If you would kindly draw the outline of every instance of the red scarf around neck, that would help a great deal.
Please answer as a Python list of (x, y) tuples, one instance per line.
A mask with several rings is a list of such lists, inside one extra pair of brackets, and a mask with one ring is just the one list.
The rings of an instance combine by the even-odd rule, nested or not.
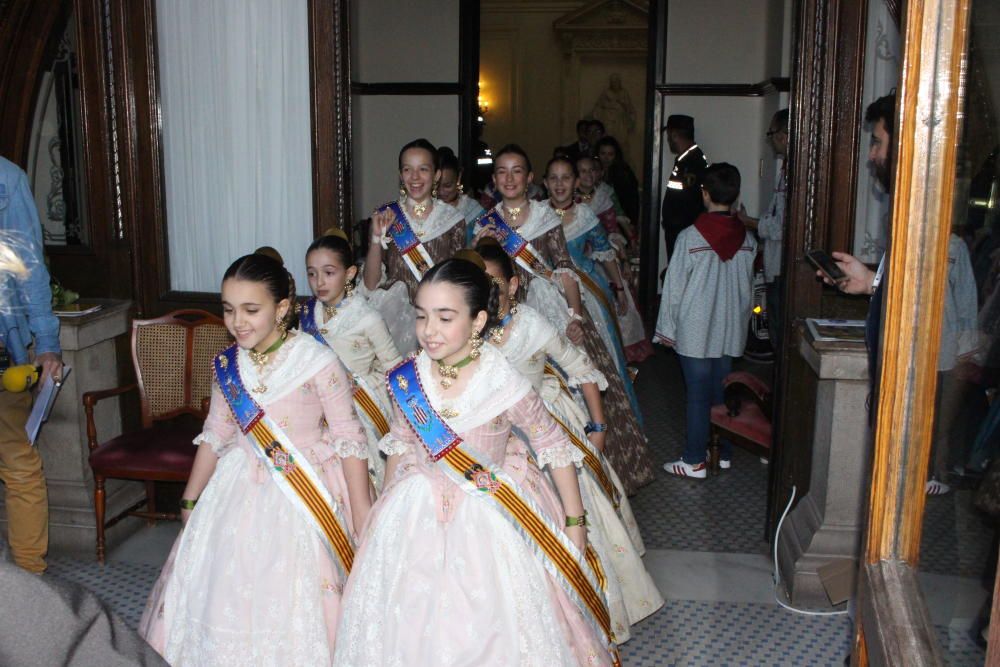
[(701, 214), (693, 224), (702, 235), (722, 261), (728, 261), (736, 254), (743, 245), (746, 233), (743, 223), (736, 217), (724, 212), (707, 212)]

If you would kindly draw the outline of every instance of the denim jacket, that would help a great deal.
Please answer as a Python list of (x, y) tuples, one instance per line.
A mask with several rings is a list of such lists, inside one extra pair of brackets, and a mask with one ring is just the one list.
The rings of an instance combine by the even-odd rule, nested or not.
[(27, 277), (17, 278), (11, 275), (0, 275), (0, 336), (13, 364), (23, 364), (29, 361), (27, 348), (34, 341), (34, 355), (50, 352), (60, 354), (59, 333), (59, 320), (52, 314), (51, 302), (50, 277), (44, 263), (41, 227), (35, 202), (31, 194), (25, 173), (13, 163), (0, 156), (0, 242), (9, 244), (28, 269)]

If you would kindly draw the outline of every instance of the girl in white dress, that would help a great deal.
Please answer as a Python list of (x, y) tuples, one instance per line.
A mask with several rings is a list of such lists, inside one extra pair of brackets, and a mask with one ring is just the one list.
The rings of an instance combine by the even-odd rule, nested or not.
[(384, 463), (377, 444), (387, 432), (391, 415), (385, 384), (385, 372), (402, 360), (385, 323), (378, 311), (369, 305), (363, 296), (355, 293), (354, 284), (357, 274), (352, 248), (345, 233), (337, 228), (331, 228), (309, 246), (306, 255), (307, 272), (310, 288), (314, 297), (299, 306), (299, 325), (301, 330), (333, 349), (352, 374), (355, 382), (355, 408), (368, 436), (368, 464), (375, 488), (382, 488)]
[(173, 666), (286, 665), (330, 665), (340, 598), (353, 558), (353, 536), (362, 527), (369, 510), (366, 437), (353, 409), (351, 381), (335, 353), (306, 335), (286, 331), (295, 286), (283, 265), (271, 257), (256, 253), (236, 260), (226, 272), (221, 288), (225, 325), (237, 342), (212, 359), (215, 376), (209, 413), (202, 433), (193, 442), (200, 446), (181, 502), (183, 527), (149, 600), (138, 631)]
[(437, 262), (450, 257), (466, 245), (466, 224), (462, 215), (456, 208), (436, 198), (441, 172), (436, 148), (425, 139), (417, 139), (405, 145), (399, 155), (400, 197), (376, 208), (371, 220), (371, 237), (359, 290), (382, 315), (400, 352), (406, 354), (415, 349), (413, 298), (421, 276)]
[[(587, 548), (586, 525), (575, 466), (583, 459), (549, 415), (530, 383), (480, 336), (496, 318), (497, 291), (486, 274), (472, 263), (454, 258), (438, 264), (426, 274), (416, 295), (417, 335), (423, 351), (391, 370), (386, 378), (394, 404), (393, 428), (381, 445), (389, 456), (385, 488), (373, 510), (344, 599), (335, 664), (347, 667), (363, 665), (408, 665), (570, 666), (618, 664), (596, 557)], [(527, 437), (541, 467), (549, 467), (554, 485), (541, 476), (526, 478), (523, 460), (507, 458), (515, 426)]]
[[(617, 475), (602, 455), (607, 431), (600, 392), (608, 385), (603, 374), (595, 368), (588, 356), (554, 328), (539, 312), (529, 306), (515, 303), (518, 281), (509, 257), (494, 243), (481, 243), (476, 250), (485, 263), (485, 269), (500, 287), (500, 324), (491, 331), (490, 339), (514, 367), (530, 380), (555, 420), (585, 456), (584, 465), (579, 469), (581, 491), (588, 514), (588, 535), (600, 548), (602, 559), (613, 571), (624, 602), (622, 613), (616, 618), (615, 633), (620, 644), (628, 638), (628, 625), (634, 624), (654, 613), (665, 602), (641, 560), (645, 548), (627, 497)], [(581, 409), (571, 393), (571, 387), (583, 395), (586, 411)], [(617, 611), (612, 599), (612, 617)]]

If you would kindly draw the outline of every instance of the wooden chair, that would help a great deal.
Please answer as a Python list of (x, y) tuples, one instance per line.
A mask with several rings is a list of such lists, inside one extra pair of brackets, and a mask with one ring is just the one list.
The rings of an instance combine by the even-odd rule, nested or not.
[(759, 456), (769, 459), (771, 454), (773, 409), (771, 390), (767, 383), (750, 373), (740, 371), (731, 373), (723, 380), (724, 390), (724, 404), (711, 407), (710, 438), (707, 467), (712, 474), (718, 474), (720, 439), (725, 438)]
[[(82, 398), (86, 417), (90, 464), (95, 480), (94, 496), (97, 532), (97, 559), (103, 564), (105, 555), (105, 530), (127, 516), (138, 516), (153, 522), (160, 519), (178, 519), (180, 513), (157, 511), (154, 483), (162, 481), (183, 482), (188, 479), (197, 448), (191, 442), (200, 431), (200, 425), (169, 423), (182, 415), (192, 415), (202, 422), (206, 418), (212, 382), (211, 361), (231, 340), (222, 320), (212, 314), (198, 310), (180, 310), (156, 319), (134, 320), (132, 324), (131, 351), (137, 382), (126, 386), (84, 393)], [(98, 444), (93, 408), (101, 400), (134, 391), (140, 392), (142, 428)], [(109, 520), (105, 520), (105, 481), (109, 478), (145, 481), (147, 497)]]

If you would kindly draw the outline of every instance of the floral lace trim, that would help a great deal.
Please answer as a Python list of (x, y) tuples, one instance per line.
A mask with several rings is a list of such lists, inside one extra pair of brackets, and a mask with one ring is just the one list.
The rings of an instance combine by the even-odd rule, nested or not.
[(547, 466), (551, 468), (559, 468), (574, 465), (580, 467), (584, 457), (583, 453), (577, 447), (570, 445), (560, 445), (562, 446), (547, 447), (537, 452), (537, 461), (540, 468)]
[(390, 433), (383, 437), (378, 444), (379, 450), (386, 454), (388, 456), (406, 454), (409, 448), (408, 444), (398, 439)]
[(578, 387), (584, 384), (591, 383), (596, 384), (599, 390), (603, 391), (607, 389), (608, 383), (606, 378), (603, 373), (596, 368), (581, 374), (569, 377), (567, 382), (570, 387)]
[(334, 455), (341, 458), (352, 457), (365, 460), (368, 458), (368, 450), (367, 443), (345, 438), (338, 438), (329, 443)]
[(612, 249), (607, 250), (599, 251), (591, 251), (590, 255), (593, 260), (602, 262), (607, 261), (616, 261), (616, 252)]
[(204, 431), (193, 439), (192, 443), (196, 446), (206, 444), (210, 446), (215, 454), (220, 456), (231, 446), (232, 442), (224, 442), (218, 435), (211, 431)]

